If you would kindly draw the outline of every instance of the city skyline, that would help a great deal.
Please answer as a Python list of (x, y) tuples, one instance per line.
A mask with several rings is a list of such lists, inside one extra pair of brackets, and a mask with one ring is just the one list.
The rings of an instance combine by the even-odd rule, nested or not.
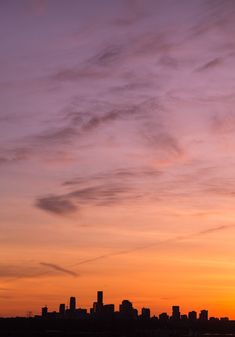
[(174, 303), (180, 304), (182, 312), (207, 308), (211, 316), (226, 316), (235, 319), (235, 129), (235, 44), (235, 0), (10, 0), (0, 2), (0, 202), (0, 317), (24, 316), (27, 310), (37, 314), (43, 299), (53, 311), (61, 300), (77, 294), (83, 307), (88, 307), (97, 289), (103, 289), (109, 301), (117, 307), (123, 298), (131, 299), (139, 311), (146, 304), (152, 313), (166, 312)]
[(94, 336), (94, 334), (99, 337), (110, 336), (126, 336), (124, 337), (155, 336), (161, 337), (172, 336), (178, 337), (187, 336), (218, 336), (222, 337), (229, 336), (233, 336), (235, 325), (235, 320), (231, 320), (227, 317), (210, 317), (207, 309), (203, 309), (198, 313), (193, 310), (187, 313), (183, 313), (179, 305), (173, 305), (171, 308), (171, 313), (163, 312), (158, 315), (152, 315), (149, 307), (142, 307), (139, 312), (130, 300), (126, 299), (122, 300), (117, 309), (114, 304), (107, 304), (104, 299), (104, 295), (102, 290), (98, 290), (96, 299), (90, 309), (81, 307), (75, 296), (70, 297), (68, 306), (64, 303), (60, 303), (57, 310), (51, 311), (47, 306), (41, 307), (41, 314), (35, 316), (30, 310), (26, 317), (16, 317), (0, 318), (0, 331), (5, 334), (17, 336), (32, 336), (38, 337), (51, 335), (56, 336)]
[[(208, 309), (200, 309), (199, 311), (195, 311), (194, 308), (190, 308), (187, 313), (181, 311), (180, 306), (175, 304), (171, 306), (171, 313), (169, 313), (169, 308), (167, 311), (161, 312), (157, 311), (156, 308), (152, 311), (146, 304), (145, 302), (145, 306), (137, 308), (134, 307), (132, 302), (128, 299), (124, 299), (118, 304), (108, 303), (108, 304), (104, 302), (104, 297), (103, 290), (99, 290), (97, 293), (97, 299), (92, 306), (84, 308), (80, 302), (78, 301), (76, 296), (70, 296), (66, 302), (57, 304), (57, 310), (54, 308), (51, 312), (47, 304), (41, 307), (41, 316), (38, 309), (36, 313), (29, 309), (22, 317), (39, 317), (58, 318), (64, 316), (68, 316), (68, 318), (85, 318), (92, 315), (104, 313), (105, 314), (113, 314), (127, 311), (130, 315), (130, 310), (134, 315), (132, 318), (142, 317), (150, 319), (151, 318), (157, 318), (161, 320), (166, 320), (170, 319), (177, 320), (183, 320), (188, 319), (193, 321), (196, 320), (208, 321), (209, 320), (229, 320), (229, 317), (221, 315), (221, 317), (209, 316)], [(76, 312), (79, 315), (76, 317)], [(13, 318), (15, 316), (8, 316)]]
[[(132, 302), (127, 299), (122, 300), (116, 311), (114, 304), (105, 304), (103, 300), (103, 291), (97, 291), (97, 301), (93, 302), (93, 306), (89, 308), (82, 308), (77, 304), (76, 297), (71, 296), (67, 305), (64, 303), (60, 303), (58, 307), (58, 311), (49, 311), (49, 307), (45, 306), (41, 308), (41, 317), (46, 318), (62, 318), (66, 316), (69, 318), (78, 319), (82, 319), (87, 318), (90, 316), (97, 316), (97, 318), (106, 318), (104, 317), (113, 318), (109, 316), (118, 313), (124, 315), (119, 318), (136, 319), (139, 317), (145, 319), (157, 318), (161, 320), (169, 320), (169, 319), (178, 321), (188, 319), (192, 321), (205, 321), (218, 319), (223, 320), (229, 320), (229, 318), (223, 316), (219, 318), (215, 317), (210, 317), (207, 309), (201, 309), (199, 313), (194, 310), (192, 310), (187, 313), (181, 313), (179, 305), (172, 305), (172, 310), (170, 315), (169, 312), (162, 312), (157, 315), (151, 315), (151, 310), (147, 307), (142, 307), (140, 311), (134, 307)], [(34, 316), (38, 318), (38, 315)]]

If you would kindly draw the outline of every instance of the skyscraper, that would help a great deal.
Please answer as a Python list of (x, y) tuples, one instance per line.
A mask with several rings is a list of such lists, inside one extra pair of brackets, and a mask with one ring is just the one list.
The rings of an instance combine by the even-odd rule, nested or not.
[(103, 291), (97, 291), (97, 303), (102, 306), (103, 304)]
[(199, 320), (206, 321), (208, 320), (208, 310), (201, 310), (200, 314), (199, 315)]
[(65, 304), (60, 304), (59, 309), (59, 313), (62, 315), (66, 314), (65, 313)]
[(131, 302), (127, 300), (123, 300), (119, 307), (119, 311), (123, 313), (132, 313), (133, 309), (132, 303)]
[(94, 302), (93, 304), (93, 308), (95, 313), (101, 313), (103, 310), (103, 291), (97, 291), (97, 302)]
[(188, 318), (193, 321), (195, 321), (197, 318), (197, 312), (196, 311), (192, 311), (188, 313)]
[(180, 320), (180, 315), (181, 317), (180, 312), (180, 307), (178, 306), (173, 306), (172, 309), (172, 319), (176, 320)]
[(148, 308), (142, 308), (141, 313), (141, 317), (144, 319), (150, 319), (150, 309)]
[(120, 315), (121, 318), (128, 319), (136, 319), (138, 315), (138, 311), (137, 310), (133, 308), (133, 306), (131, 302), (127, 300), (123, 300), (119, 307)]
[(46, 305), (45, 308), (44, 306), (41, 310), (42, 317), (43, 317), (47, 316), (48, 312), (48, 309)]
[(70, 312), (75, 312), (76, 308), (76, 298), (74, 297), (70, 297)]

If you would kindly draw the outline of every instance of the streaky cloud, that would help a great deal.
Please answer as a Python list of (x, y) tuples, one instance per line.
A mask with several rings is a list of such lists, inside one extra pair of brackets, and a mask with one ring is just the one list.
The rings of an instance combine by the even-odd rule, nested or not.
[(143, 196), (143, 192), (140, 186), (138, 188), (138, 181), (145, 179), (149, 180), (158, 179), (161, 174), (161, 171), (157, 169), (149, 167), (144, 167), (140, 168), (136, 168), (118, 169), (85, 176), (78, 177), (64, 182), (61, 186), (72, 188), (72, 191), (59, 195), (48, 195), (37, 198), (35, 206), (45, 211), (59, 215), (68, 215), (74, 213), (82, 206), (87, 204), (94, 206), (106, 206), (120, 204), (125, 202), (139, 199)]
[(209, 62), (206, 63), (202, 66), (197, 69), (199, 71), (204, 71), (208, 70), (213, 69), (218, 66), (221, 65), (222, 61), (222, 59), (220, 58), (214, 58), (214, 59), (209, 61)]
[(45, 197), (39, 198), (36, 202), (36, 206), (39, 208), (44, 210), (55, 214), (62, 215), (69, 214), (74, 212), (78, 209), (76, 205), (67, 197), (65, 196), (61, 196), (51, 195)]
[(79, 189), (73, 191), (67, 194), (61, 195), (62, 196), (53, 195), (39, 198), (36, 202), (36, 206), (41, 209), (55, 214), (61, 215), (65, 215), (70, 214), (78, 210), (78, 207), (82, 204), (92, 204), (96, 206), (105, 206), (123, 201), (132, 198), (130, 192), (130, 188), (123, 186), (125, 185), (120, 186), (116, 184), (103, 183), (98, 185)]
[(202, 235), (209, 234), (211, 233), (220, 231), (228, 229), (234, 227), (235, 225), (220, 225), (222, 226), (213, 227), (202, 231), (197, 234), (198, 235)]
[(60, 272), (63, 273), (76, 277), (79, 275), (75, 272), (68, 269), (62, 267), (56, 264), (41, 262), (40, 265), (47, 267)]

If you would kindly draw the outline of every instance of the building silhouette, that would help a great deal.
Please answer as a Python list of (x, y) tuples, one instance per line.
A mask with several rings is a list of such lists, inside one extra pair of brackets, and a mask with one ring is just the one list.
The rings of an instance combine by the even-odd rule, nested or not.
[(70, 297), (70, 304), (69, 309), (71, 313), (74, 313), (76, 309), (76, 298), (74, 297)]
[(200, 314), (199, 315), (199, 320), (203, 321), (207, 321), (208, 319), (208, 310), (201, 310)]
[(165, 322), (163, 321), (168, 321), (169, 319), (169, 315), (168, 314), (164, 312), (165, 313), (161, 313), (159, 316), (159, 320)]
[(151, 315), (150, 314), (150, 309), (148, 308), (142, 308), (141, 313), (141, 318), (144, 319), (150, 319)]
[(124, 319), (133, 319), (137, 318), (138, 314), (138, 312), (135, 308), (134, 310), (132, 303), (128, 300), (123, 300), (119, 307), (120, 317)]
[(46, 305), (45, 307), (42, 307), (41, 312), (42, 317), (46, 317), (48, 313), (48, 309)]
[(97, 304), (101, 305), (102, 307), (103, 305), (103, 291), (97, 291)]
[(190, 311), (188, 314), (188, 319), (192, 321), (198, 320), (197, 319), (197, 312), (195, 311)]
[[(235, 322), (226, 317), (209, 317), (208, 310), (202, 309), (198, 316), (196, 311), (191, 311), (187, 314), (180, 312), (180, 307), (176, 305), (172, 306), (172, 312), (170, 317), (167, 312), (160, 313), (158, 316), (151, 316), (150, 308), (142, 307), (140, 314), (130, 301), (124, 298), (116, 312), (114, 304), (108, 304), (104, 303), (102, 290), (97, 292), (96, 300), (88, 313), (86, 308), (76, 307), (76, 297), (70, 297), (68, 307), (63, 303), (59, 304), (58, 311), (48, 311), (47, 305), (41, 308), (41, 315), (3, 319), (0, 318), (0, 336), (3, 330), (3, 336), (12, 336), (16, 337), (31, 336), (40, 337), (53, 336), (57, 337), (65, 336), (69, 337), (76, 336), (81, 336), (92, 337), (96, 336), (137, 337), (151, 337), (156, 336), (161, 337), (172, 336), (176, 337), (189, 336), (195, 337), (198, 336), (233, 336), (235, 329)], [(27, 326), (28, 332), (24, 335)]]
[(101, 291), (97, 291), (97, 300), (98, 301), (94, 302), (93, 309), (94, 307), (94, 312), (97, 313), (101, 313), (103, 310), (103, 292)]
[(58, 312), (54, 311), (49, 313), (47, 306), (41, 307), (41, 315), (37, 317), (46, 318), (64, 318), (85, 320), (89, 319), (105, 321), (117, 320), (126, 321), (134, 320), (135, 321), (139, 320), (143, 323), (152, 320), (170, 324), (178, 324), (178, 322), (185, 322), (185, 324), (194, 324), (197, 322), (201, 324), (208, 321), (219, 322), (225, 322), (229, 321), (229, 317), (224, 317), (220, 318), (212, 317), (209, 318), (208, 311), (204, 309), (200, 311), (199, 316), (198, 316), (196, 311), (189, 311), (188, 315), (182, 314), (181, 316), (180, 307), (177, 305), (172, 306), (172, 315), (169, 317), (168, 313), (164, 312), (159, 314), (159, 316), (151, 317), (151, 313), (149, 308), (145, 307), (142, 308), (140, 314), (138, 314), (138, 310), (134, 308), (132, 302), (126, 299), (123, 300), (119, 306), (119, 310), (115, 312), (115, 308), (114, 304), (105, 304), (103, 301), (103, 291), (98, 290), (96, 300), (93, 304), (93, 306), (88, 314), (87, 309), (76, 307), (76, 297), (70, 297), (69, 304), (69, 308), (66, 309), (65, 303), (60, 304)]
[(174, 320), (180, 320), (181, 316), (180, 311), (180, 307), (178, 306), (172, 306), (172, 317), (170, 317)]
[(65, 313), (65, 304), (60, 304), (59, 309), (59, 314), (64, 315)]

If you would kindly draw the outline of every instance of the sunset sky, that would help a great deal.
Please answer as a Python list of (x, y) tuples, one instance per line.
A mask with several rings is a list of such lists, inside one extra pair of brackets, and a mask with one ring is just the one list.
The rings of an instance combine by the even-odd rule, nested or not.
[(98, 290), (104, 290), (104, 302), (118, 304), (124, 299), (130, 299), (136, 308), (149, 306), (153, 315), (170, 310), (172, 305), (180, 305), (182, 313), (194, 310), (209, 309), (209, 315), (228, 316), (235, 319), (235, 64), (235, 0), (8, 0), (0, 2), (0, 171), (0, 316), (26, 315), (27, 310), (37, 314), (46, 303), (50, 310), (57, 310), (59, 303), (67, 303), (70, 296), (76, 296), (78, 306), (90, 308)]

